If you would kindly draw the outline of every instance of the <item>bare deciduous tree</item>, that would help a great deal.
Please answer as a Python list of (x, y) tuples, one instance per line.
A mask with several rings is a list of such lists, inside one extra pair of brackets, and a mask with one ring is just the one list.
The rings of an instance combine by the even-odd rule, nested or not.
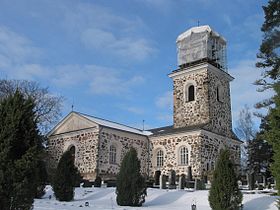
[(63, 98), (62, 96), (56, 96), (49, 93), (48, 88), (44, 88), (40, 87), (38, 83), (34, 81), (22, 80), (14, 80), (0, 79), (0, 99), (4, 98), (18, 90), (26, 97), (31, 97), (36, 105), (35, 108), (36, 119), (38, 123), (38, 127), (43, 134), (49, 130), (50, 126), (57, 122), (61, 114), (61, 110), (62, 106)]

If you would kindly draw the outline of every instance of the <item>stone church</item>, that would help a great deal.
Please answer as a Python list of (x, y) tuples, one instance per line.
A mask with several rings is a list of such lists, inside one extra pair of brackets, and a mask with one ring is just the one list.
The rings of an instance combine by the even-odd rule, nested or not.
[(220, 149), (229, 148), (232, 159), (238, 168), (240, 160), (240, 146), (241, 142), (232, 131), (232, 124), (230, 90), (230, 83), (234, 78), (227, 72), (226, 53), (226, 41), (223, 37), (206, 25), (192, 28), (178, 36), (177, 40), (178, 62), (178, 68), (168, 75), (173, 81), (173, 125), (149, 130), (142, 130), (107, 120), (72, 111), (49, 132), (48, 139), (49, 166), (55, 167), (64, 151), (71, 150), (75, 156), (75, 163), (84, 179), (93, 180), (98, 176), (105, 180), (114, 180), (119, 170), (122, 159), (131, 146), (137, 150), (141, 165), (141, 172), (148, 177), (152, 177), (156, 174), (168, 175), (171, 171), (175, 171), (177, 175), (186, 175), (191, 172), (193, 177), (200, 179), (208, 175), (214, 167)]

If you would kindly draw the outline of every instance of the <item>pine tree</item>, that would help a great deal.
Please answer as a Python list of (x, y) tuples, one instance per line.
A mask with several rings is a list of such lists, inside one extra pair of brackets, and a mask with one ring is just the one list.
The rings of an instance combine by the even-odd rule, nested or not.
[(137, 151), (133, 148), (131, 148), (127, 154), (125, 156), (121, 164), (120, 171), (117, 176), (117, 185), (116, 190), (117, 198), (117, 204), (121, 206), (143, 206), (141, 205), (145, 202), (146, 190), (145, 181), (144, 177), (140, 174), (140, 162), (138, 158), (137, 157)]
[(274, 87), (276, 94), (274, 97), (275, 105), (275, 107), (270, 110), (268, 117), (268, 127), (266, 131), (265, 132), (264, 136), (266, 139), (272, 146), (274, 154), (273, 155), (273, 162), (271, 167), (273, 175), (276, 181), (276, 186), (279, 194), (280, 190), (280, 140), (280, 82), (279, 84), (275, 84)]
[(77, 178), (79, 177), (79, 173), (77, 168), (75, 167), (74, 162), (74, 158), (72, 152), (68, 150), (64, 153), (60, 159), (54, 176), (52, 185), (56, 199), (60, 201), (69, 201), (73, 200), (74, 196), (74, 189), (76, 182)]
[(36, 175), (37, 175), (36, 171), (38, 167), (40, 159), (41, 141), (36, 124), (34, 110), (33, 112), (34, 104), (32, 99), (24, 99), (24, 97), (18, 90), (15, 93), (0, 101), (0, 107), (0, 199), (1, 209), (6, 210), (15, 210), (19, 209), (23, 210), (27, 210), (31, 209), (36, 192), (38, 184), (35, 180), (37, 179)]
[[(262, 86), (262, 91), (268, 88), (272, 88), (275, 81), (279, 81), (280, 77), (280, 50), (279, 52), (280, 44), (280, 32), (279, 28), (280, 24), (280, 0), (269, 0), (267, 6), (262, 6), (265, 14), (265, 20), (263, 24), (261, 29), (264, 35), (260, 48), (260, 52), (256, 55), (260, 60), (256, 63), (256, 67), (264, 69), (263, 79), (256, 81), (256, 84)], [(265, 103), (259, 103), (260, 106), (269, 104), (269, 101), (265, 101)]]
[(217, 161), (216, 166), (214, 172), (213, 180), (211, 184), (211, 188), (209, 194), (209, 198), (208, 198), (211, 208), (215, 210), (234, 210), (238, 209), (242, 201), (242, 194), (238, 188), (237, 179), (235, 174), (234, 167), (230, 159), (229, 150), (222, 150)]

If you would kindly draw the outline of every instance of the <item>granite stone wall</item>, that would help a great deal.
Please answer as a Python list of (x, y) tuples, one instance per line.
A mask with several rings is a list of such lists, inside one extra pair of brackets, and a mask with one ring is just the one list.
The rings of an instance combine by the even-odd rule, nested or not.
[[(232, 139), (203, 130), (201, 130), (194, 132), (187, 132), (179, 134), (156, 136), (151, 138), (151, 143), (152, 153), (151, 158), (152, 162), (151, 169), (151, 174), (155, 174), (155, 171), (161, 171), (162, 174), (168, 175), (171, 170), (175, 170), (176, 174), (179, 175), (183, 174), (187, 175), (188, 170), (188, 166), (191, 166), (193, 178), (197, 178), (202, 179), (207, 172), (210, 168), (212, 164), (215, 165), (216, 160), (218, 156), (220, 149), (226, 148), (230, 149), (232, 159), (236, 164), (240, 164), (240, 153), (239, 144), (241, 143), (233, 139)], [(181, 146), (186, 146), (189, 151), (189, 164), (184, 166), (179, 164), (180, 150)], [(162, 150), (164, 153), (164, 165), (159, 168), (156, 164), (156, 155), (158, 150)]]
[[(115, 179), (120, 167), (122, 159), (129, 150), (132, 147), (136, 149), (138, 154), (138, 157), (141, 163), (141, 172), (143, 175), (147, 174), (148, 168), (148, 138), (145, 136), (135, 134), (108, 128), (101, 128), (100, 133), (100, 140), (99, 163), (99, 172), (100, 176), (104, 179)], [(115, 146), (117, 151), (116, 160), (116, 164), (111, 164), (109, 161), (109, 149), (111, 145)]]
[[(174, 116), (173, 116), (175, 128), (195, 126), (203, 125), (205, 129), (232, 138), (235, 136), (232, 132), (232, 123), (230, 93), (230, 76), (210, 64), (201, 64), (201, 67), (196, 67), (195, 71), (190, 67), (179, 70), (184, 73), (173, 77)], [(195, 101), (186, 101), (186, 88), (190, 84), (194, 85), (195, 89)]]
[(68, 132), (63, 134), (59, 134), (48, 137), (48, 150), (49, 160), (48, 162), (50, 167), (55, 168), (57, 165), (59, 160), (63, 153), (67, 150), (72, 146), (75, 146), (75, 164), (83, 177), (87, 179), (94, 179), (96, 175), (97, 158), (98, 150), (98, 139), (99, 131), (98, 126), (89, 129), (85, 129), (78, 131)]
[[(191, 126), (203, 124), (209, 122), (209, 109), (208, 86), (208, 78), (207, 69), (205, 68), (199, 72), (195, 72), (182, 75), (173, 79), (173, 98), (174, 102), (173, 106), (174, 112), (173, 116), (174, 124), (175, 128)], [(195, 101), (186, 102), (186, 98), (185, 89), (189, 83), (193, 84), (195, 88)]]
[[(228, 137), (233, 138), (232, 129), (231, 103), (230, 96), (230, 91), (229, 82), (227, 78), (225, 78), (224, 74), (219, 73), (211, 70), (208, 70), (208, 78), (209, 90), (208, 94), (209, 100), (209, 111), (210, 121), (205, 127), (205, 128), (214, 132)], [(219, 101), (217, 98), (217, 94), (219, 94)]]

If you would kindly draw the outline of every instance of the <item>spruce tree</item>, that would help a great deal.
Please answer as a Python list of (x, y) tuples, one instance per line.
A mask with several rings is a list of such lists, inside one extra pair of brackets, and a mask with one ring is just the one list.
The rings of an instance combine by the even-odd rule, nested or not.
[(143, 206), (141, 205), (145, 202), (146, 190), (145, 181), (144, 177), (140, 174), (140, 162), (138, 158), (137, 157), (137, 151), (133, 148), (131, 148), (127, 154), (125, 156), (121, 164), (120, 170), (117, 176), (117, 185), (116, 190), (117, 198), (117, 204), (121, 206)]
[(222, 150), (217, 161), (216, 166), (214, 172), (213, 181), (212, 181), (208, 199), (210, 204), (211, 208), (215, 210), (234, 210), (238, 209), (242, 201), (242, 194), (238, 188), (237, 179), (235, 174), (234, 167), (230, 159), (229, 150)]
[(76, 181), (79, 176), (79, 174), (78, 170), (74, 164), (74, 157), (71, 151), (70, 152), (69, 150), (64, 153), (60, 159), (54, 176), (52, 185), (56, 199), (60, 201), (69, 201), (73, 200), (74, 196), (74, 189), (76, 182)]
[(276, 187), (278, 191), (278, 195), (280, 192), (280, 144), (280, 82), (279, 84), (275, 84), (274, 87), (276, 94), (274, 97), (275, 105), (275, 107), (271, 109), (268, 115), (268, 127), (265, 132), (264, 135), (265, 139), (272, 145), (273, 151), (273, 161), (271, 166), (272, 172), (273, 175), (276, 181)]
[(1, 209), (6, 210), (28, 210), (32, 208), (33, 200), (35, 196), (38, 184), (39, 183), (33, 180), (37, 180), (36, 173), (39, 164), (41, 145), (41, 138), (38, 133), (38, 130), (36, 125), (33, 100), (29, 99), (25, 99), (23, 95), (17, 90), (15, 93), (0, 101), (0, 107), (0, 199)]

